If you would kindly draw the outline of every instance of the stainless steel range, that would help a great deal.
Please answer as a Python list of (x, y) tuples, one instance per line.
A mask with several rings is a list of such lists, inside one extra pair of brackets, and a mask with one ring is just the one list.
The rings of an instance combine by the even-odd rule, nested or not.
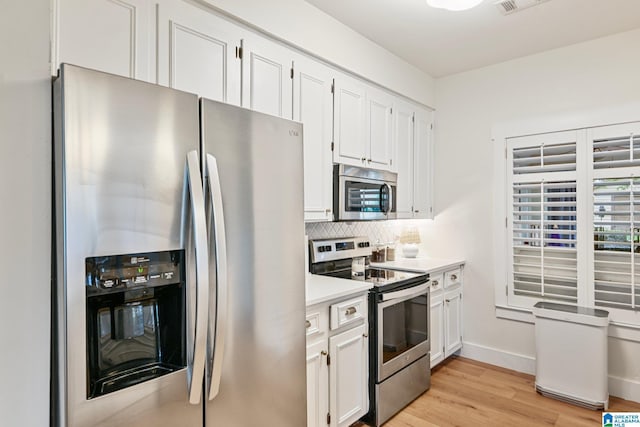
[(378, 427), (430, 387), (429, 275), (370, 267), (371, 243), (367, 237), (348, 237), (344, 238), (310, 240), (310, 273), (370, 282), (374, 285), (369, 295), (369, 381), (370, 411), (363, 419)]

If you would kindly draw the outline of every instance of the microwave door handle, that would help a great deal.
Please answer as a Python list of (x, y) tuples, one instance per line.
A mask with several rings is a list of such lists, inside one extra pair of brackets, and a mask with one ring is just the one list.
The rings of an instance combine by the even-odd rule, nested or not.
[(207, 180), (208, 195), (210, 201), (211, 225), (210, 234), (214, 237), (216, 281), (215, 285), (216, 291), (214, 298), (210, 299), (209, 342), (209, 348), (212, 359), (210, 373), (207, 379), (208, 399), (212, 400), (218, 395), (221, 380), (226, 331), (227, 327), (228, 301), (228, 282), (225, 225), (220, 180), (217, 161), (214, 156), (207, 154), (206, 159), (206, 165), (208, 173)]
[(188, 388), (189, 404), (199, 404), (201, 398), (206, 356), (207, 322), (207, 311), (209, 274), (208, 267), (208, 253), (204, 196), (201, 177), (198, 152), (194, 150), (187, 154), (186, 171), (186, 178), (188, 189), (191, 226), (187, 232), (191, 231), (195, 253), (195, 312), (193, 317), (195, 328), (193, 340), (192, 356), (188, 368)]
[[(380, 209), (384, 214), (388, 213), (390, 209), (389, 205), (390, 191), (391, 191), (390, 186), (386, 183), (384, 183), (380, 188)], [(385, 200), (385, 193), (388, 196)]]

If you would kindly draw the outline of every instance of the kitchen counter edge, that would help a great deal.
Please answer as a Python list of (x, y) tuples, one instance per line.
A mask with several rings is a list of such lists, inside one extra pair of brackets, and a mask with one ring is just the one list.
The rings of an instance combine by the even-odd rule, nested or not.
[(308, 273), (306, 275), (306, 305), (307, 307), (355, 294), (365, 292), (374, 287), (371, 283), (319, 275)]

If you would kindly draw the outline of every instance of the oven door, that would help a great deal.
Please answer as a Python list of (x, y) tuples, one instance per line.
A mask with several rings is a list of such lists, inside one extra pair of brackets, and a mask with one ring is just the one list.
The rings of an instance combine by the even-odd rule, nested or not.
[(429, 315), (430, 317), (429, 286), (427, 282), (419, 285), (404, 289), (381, 294), (377, 306), (377, 358), (378, 362), (377, 373), (378, 383), (382, 381), (426, 354), (430, 351)]

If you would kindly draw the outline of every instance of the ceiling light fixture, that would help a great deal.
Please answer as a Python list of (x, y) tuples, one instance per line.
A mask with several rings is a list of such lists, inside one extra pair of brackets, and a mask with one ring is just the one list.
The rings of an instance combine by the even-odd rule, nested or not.
[(453, 11), (460, 11), (470, 9), (480, 4), (484, 0), (426, 0), (428, 5), (435, 8), (439, 8), (448, 10)]

